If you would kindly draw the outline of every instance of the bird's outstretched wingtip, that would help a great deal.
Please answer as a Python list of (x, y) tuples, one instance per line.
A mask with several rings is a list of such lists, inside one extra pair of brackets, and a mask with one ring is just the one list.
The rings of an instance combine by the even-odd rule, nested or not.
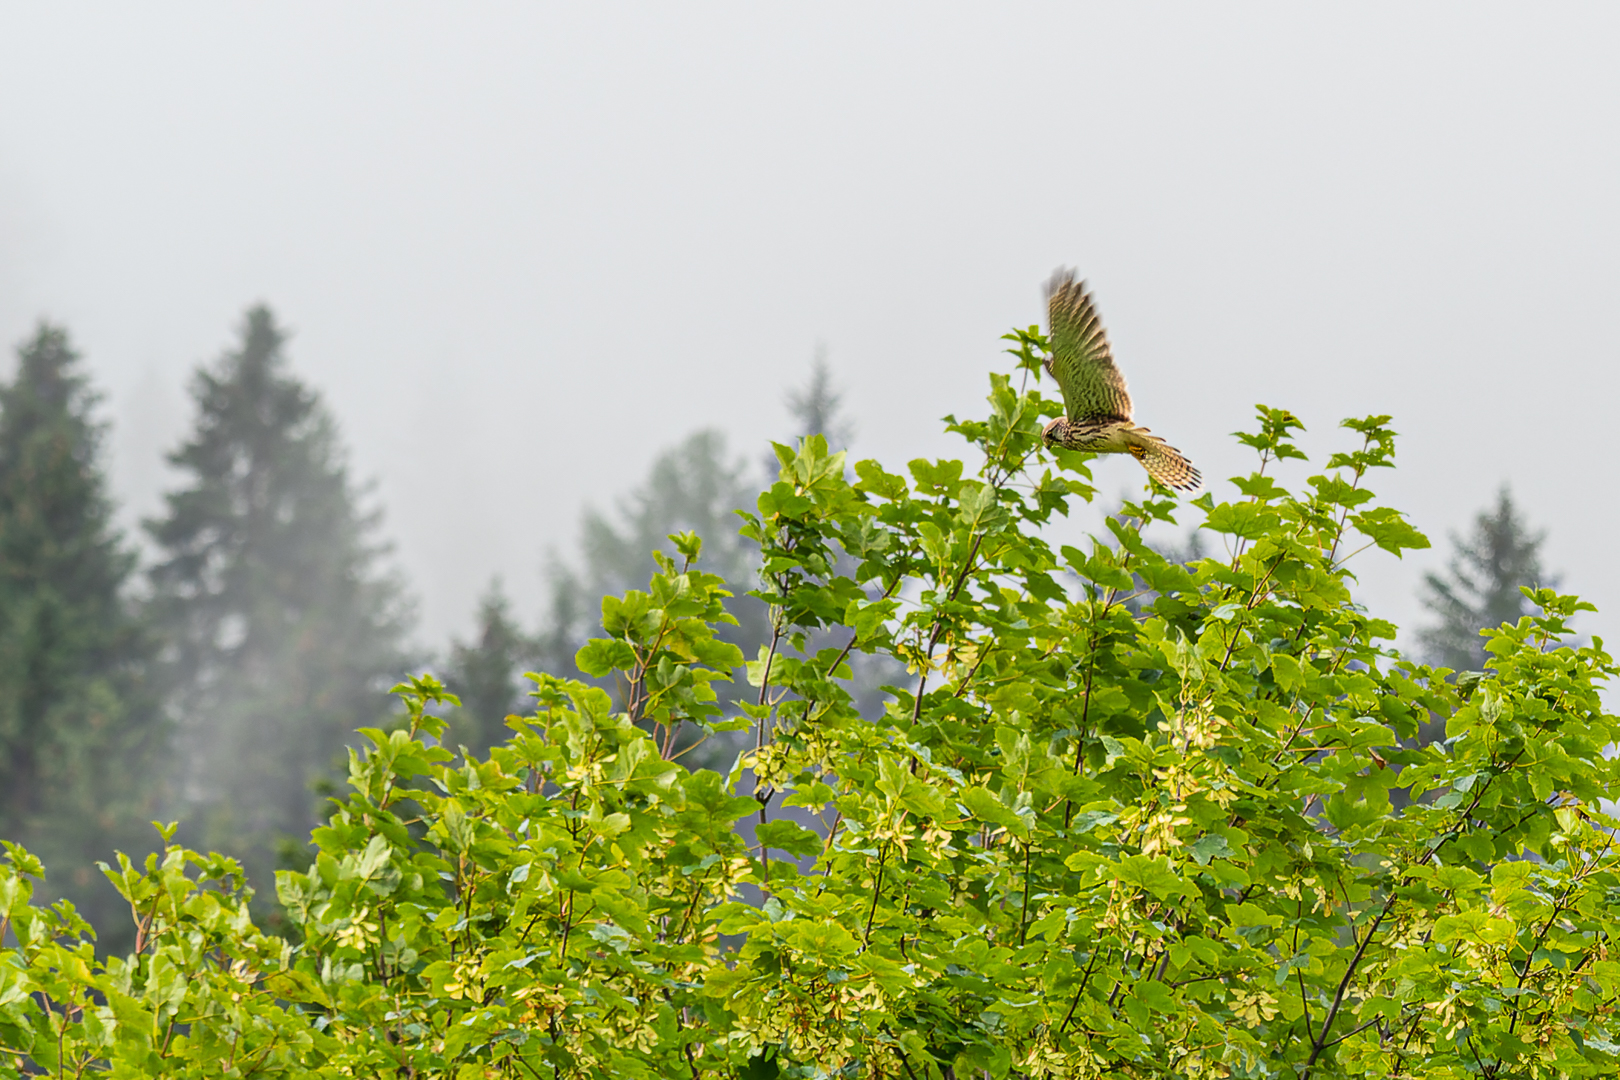
[[(1076, 284), (1077, 276), (1076, 272), (1073, 268), (1058, 266), (1046, 283), (1044, 291), (1045, 297), (1049, 299), (1059, 292)], [(1084, 283), (1083, 281), (1078, 283), (1083, 290)]]

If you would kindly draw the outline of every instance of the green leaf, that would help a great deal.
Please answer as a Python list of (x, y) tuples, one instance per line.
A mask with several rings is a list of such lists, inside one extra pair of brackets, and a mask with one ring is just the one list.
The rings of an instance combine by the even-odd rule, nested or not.
[(958, 490), (963, 472), (963, 463), (955, 460), (946, 460), (931, 462), (924, 459), (915, 459), (908, 463), (908, 468), (914, 479), (919, 494), (952, 496)]
[(1427, 549), (1431, 545), (1426, 536), (1410, 525), (1399, 512), (1389, 508), (1376, 508), (1351, 516), (1351, 521), (1357, 529), (1382, 549), (1398, 555), (1404, 550)]
[(793, 947), (804, 961), (824, 967), (839, 967), (856, 951), (857, 942), (848, 930), (840, 924), (807, 920), (795, 920), (780, 931), (784, 940)]
[(1217, 834), (1207, 834), (1186, 847), (1188, 851), (1199, 865), (1208, 865), (1212, 858), (1229, 858), (1233, 853), (1225, 837)]
[(1028, 836), (1028, 823), (1019, 815), (1007, 807), (987, 788), (975, 786), (962, 789), (958, 794), (958, 799), (971, 815), (979, 820), (995, 827), (1008, 829), (1020, 837)]
[(796, 858), (807, 858), (820, 854), (824, 841), (818, 834), (788, 819), (779, 819), (756, 826), (755, 832), (756, 840), (766, 847), (784, 851)]
[(1131, 855), (1117, 863), (1117, 877), (1121, 883), (1141, 889), (1160, 899), (1185, 892), (1187, 887), (1177, 875), (1167, 860), (1143, 855)]
[(593, 677), (604, 677), (615, 670), (631, 670), (635, 665), (635, 654), (627, 643), (616, 639), (592, 639), (575, 654), (575, 662), (580, 670)]
[(904, 478), (885, 472), (878, 462), (868, 459), (857, 462), (854, 468), (858, 478), (857, 488), (889, 500), (894, 501), (904, 498), (908, 491)]
[(1161, 982), (1150, 980), (1142, 980), (1131, 989), (1131, 996), (1154, 1012), (1171, 1013), (1178, 1011), (1179, 1005), (1171, 991)]
[(1279, 523), (1277, 514), (1262, 503), (1248, 502), (1235, 504), (1225, 503), (1217, 505), (1208, 513), (1202, 527), (1241, 538), (1253, 540), (1264, 536)]
[(904, 809), (921, 817), (941, 819), (947, 817), (948, 804), (940, 792), (925, 781), (917, 778), (904, 766), (889, 757), (879, 758), (880, 776), (877, 785), (877, 789), (890, 796)]
[(1273, 674), (1278, 686), (1283, 690), (1291, 694), (1300, 693), (1306, 686), (1305, 666), (1297, 658), (1280, 653), (1271, 655), (1270, 661)]

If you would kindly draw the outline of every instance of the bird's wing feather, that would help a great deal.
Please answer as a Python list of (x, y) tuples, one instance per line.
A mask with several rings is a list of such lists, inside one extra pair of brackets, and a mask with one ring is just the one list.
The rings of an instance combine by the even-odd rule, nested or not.
[(1070, 422), (1101, 419), (1131, 420), (1132, 405), (1124, 378), (1113, 360), (1111, 348), (1091, 296), (1071, 270), (1057, 270), (1047, 287), (1051, 354), (1044, 365), (1059, 384)]

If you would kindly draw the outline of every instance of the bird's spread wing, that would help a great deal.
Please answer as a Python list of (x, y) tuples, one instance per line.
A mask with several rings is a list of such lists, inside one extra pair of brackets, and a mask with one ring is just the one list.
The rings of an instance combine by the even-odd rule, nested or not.
[(1092, 298), (1071, 270), (1057, 270), (1047, 287), (1051, 353), (1044, 365), (1059, 384), (1070, 422), (1101, 419), (1131, 420), (1132, 406), (1124, 378), (1114, 362), (1109, 343)]

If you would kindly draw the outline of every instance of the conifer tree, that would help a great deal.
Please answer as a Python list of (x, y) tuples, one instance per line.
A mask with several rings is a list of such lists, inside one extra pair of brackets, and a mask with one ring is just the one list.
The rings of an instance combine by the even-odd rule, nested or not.
[[(771, 629), (764, 606), (746, 594), (757, 586), (758, 556), (755, 547), (735, 533), (735, 512), (753, 504), (758, 493), (748, 481), (743, 463), (729, 460), (724, 435), (705, 429), (656, 457), (645, 481), (620, 502), (617, 521), (593, 509), (584, 514), (581, 531), (582, 567), (577, 569), (554, 557), (550, 569), (550, 610), (534, 645), (540, 669), (556, 674), (576, 677), (575, 651), (600, 628), (599, 596), (632, 588), (654, 569), (653, 550), (674, 551), (669, 535), (690, 530), (705, 540), (697, 569), (722, 576), (734, 594), (725, 607), (738, 624), (720, 630), (721, 639), (738, 646), (750, 661), (770, 646)], [(816, 435), (841, 448), (853, 438), (854, 426), (844, 409), (823, 348), (817, 348), (806, 383), (787, 391), (784, 400), (791, 420), (789, 448)], [(883, 686), (899, 679), (904, 669), (888, 660), (855, 650), (847, 659), (854, 670), (857, 702), (872, 716), (881, 712), (888, 695)], [(709, 751), (696, 753), (693, 762), (728, 768), (726, 739), (718, 739)], [(741, 681), (715, 686), (722, 701), (740, 700), (752, 693)], [(775, 449), (765, 459), (764, 488), (775, 484), (781, 464)], [(806, 643), (812, 653), (830, 643), (822, 635), (811, 634)]]
[(262, 891), (279, 841), (305, 834), (318, 815), (311, 787), (327, 776), (357, 728), (382, 722), (390, 711), (385, 691), (404, 663), (400, 645), (406, 615), (397, 581), (379, 572), (378, 517), (359, 511), (333, 421), (315, 392), (288, 371), (283, 349), (286, 336), (267, 307), (248, 311), (237, 347), (195, 374), (191, 390), (197, 411), (194, 431), (169, 459), (185, 476), (184, 486), (168, 495), (165, 515), (146, 524), (163, 557), (151, 572), (154, 612), (173, 646), (168, 676), (179, 729), (185, 818), (204, 842), (243, 856)]
[[(813, 356), (809, 378), (802, 386), (791, 388), (785, 396), (784, 402), (793, 421), (792, 438), (784, 440), (790, 444), (820, 434), (826, 439), (830, 447), (847, 448), (854, 438), (854, 424), (843, 409), (843, 395), (834, 384), (825, 346), (818, 345)], [(769, 487), (778, 477), (780, 462), (773, 448), (763, 457), (765, 487)]]
[[(770, 634), (762, 605), (743, 595), (755, 586), (759, 564), (754, 546), (737, 535), (735, 513), (752, 505), (757, 495), (743, 462), (732, 459), (723, 434), (711, 429), (698, 431), (656, 457), (643, 483), (619, 501), (617, 519), (592, 508), (584, 513), (581, 524), (581, 566), (575, 567), (554, 557), (549, 568), (550, 610), (535, 644), (540, 667), (557, 674), (577, 675), (572, 657), (579, 646), (599, 629), (599, 596), (632, 588), (654, 570), (653, 550), (674, 551), (669, 535), (690, 530), (705, 539), (699, 569), (724, 577), (735, 594), (727, 608), (739, 625), (722, 633), (751, 659)], [(822, 347), (817, 349), (807, 382), (786, 392), (785, 403), (792, 420), (790, 444), (820, 434), (832, 445), (845, 446), (854, 429), (845, 413)], [(775, 482), (780, 463), (774, 450), (766, 459), (765, 487)]]
[(1532, 531), (1520, 515), (1506, 486), (1499, 491), (1495, 507), (1478, 514), (1468, 537), (1452, 536), (1453, 553), (1446, 574), (1427, 573), (1423, 605), (1439, 619), (1437, 623), (1418, 632), (1418, 639), (1428, 662), (1460, 671), (1482, 671), (1488, 661), (1480, 631), (1513, 622), (1537, 610), (1521, 593), (1521, 587), (1553, 586), (1541, 570), (1540, 548), (1546, 536)]
[(534, 665), (536, 645), (522, 630), (510, 611), (510, 602), (499, 579), (494, 579), (479, 603), (477, 632), (472, 642), (453, 641), (446, 685), (462, 702), (452, 721), (452, 739), (482, 754), (509, 735), (504, 719), (511, 713), (526, 711), (528, 683), (520, 683), (521, 672)]
[(753, 586), (757, 563), (752, 546), (737, 535), (735, 511), (750, 504), (756, 495), (742, 462), (731, 459), (724, 436), (716, 430), (701, 430), (656, 457), (645, 481), (619, 503), (618, 521), (594, 509), (586, 510), (581, 523), (581, 568), (554, 561), (550, 569), (551, 607), (540, 641), (541, 665), (554, 673), (574, 675), (573, 652), (600, 629), (599, 596), (633, 587), (654, 569), (653, 550), (674, 551), (668, 535), (689, 530), (705, 538), (700, 569), (720, 575), (735, 588), (735, 602), (727, 606), (740, 623), (726, 635), (752, 656), (750, 644), (766, 634), (762, 606), (741, 596)]
[(114, 526), (102, 459), (103, 427), (92, 415), (98, 400), (79, 368), (80, 359), (63, 329), (43, 322), (21, 348), (15, 379), (0, 388), (0, 837), (31, 844), (54, 858), (50, 892), (69, 897), (92, 914), (109, 914), (122, 903), (94, 866), (119, 847), (145, 848), (158, 793), (156, 758), (162, 743), (161, 716), (144, 680), (142, 663), (150, 654), (149, 641), (131, 611), (124, 592), (136, 559)]
[[(817, 346), (806, 384), (787, 392), (785, 403), (794, 424), (794, 438), (789, 441), (796, 446), (815, 436), (821, 436), (829, 447), (846, 450), (854, 438), (855, 425), (843, 406), (843, 395), (834, 382), (824, 346)], [(903, 681), (906, 669), (889, 658), (854, 649), (846, 657), (853, 673), (853, 692), (857, 705), (866, 716), (880, 715), (889, 696), (884, 687)], [(832, 634), (813, 632), (807, 636), (804, 652), (809, 656), (824, 648), (840, 648), (842, 644)], [(774, 447), (767, 461), (766, 489), (775, 483), (782, 464)], [(856, 568), (849, 554), (840, 551), (837, 564), (840, 573), (852, 573)], [(751, 660), (758, 655), (758, 646), (744, 645), (745, 652)], [(763, 637), (759, 643), (769, 649), (769, 637)]]
[[(810, 378), (804, 386), (789, 391), (786, 400), (789, 412), (795, 419), (799, 439), (821, 434), (830, 446), (845, 447), (853, 440), (854, 426), (842, 407), (843, 394), (835, 388), (824, 347), (818, 347), (812, 362)], [(771, 473), (776, 472), (774, 459)]]

